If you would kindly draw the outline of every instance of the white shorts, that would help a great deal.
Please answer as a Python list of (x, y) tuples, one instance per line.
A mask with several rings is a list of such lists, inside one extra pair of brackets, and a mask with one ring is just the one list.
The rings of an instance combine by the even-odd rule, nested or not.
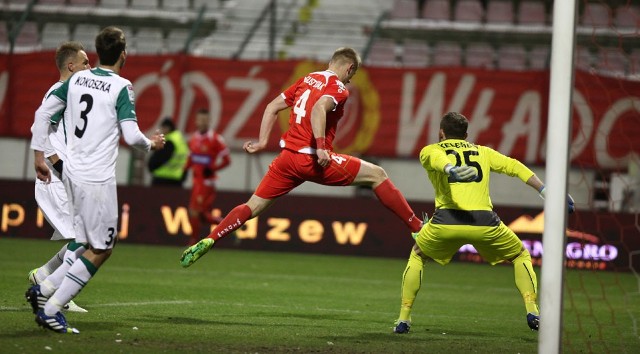
[(36, 181), (34, 194), (38, 205), (50, 225), (54, 228), (54, 232), (51, 238), (52, 240), (75, 239), (75, 234), (73, 228), (73, 224), (70, 212), (70, 208), (66, 191), (63, 182), (56, 177), (52, 176), (52, 181), (47, 184), (39, 180)]
[(116, 241), (117, 236), (118, 208), (116, 183), (115, 181), (102, 184), (91, 184), (73, 181), (67, 176), (63, 176), (63, 180), (69, 194), (72, 210), (73, 224), (77, 243), (89, 243), (94, 249), (112, 249)]

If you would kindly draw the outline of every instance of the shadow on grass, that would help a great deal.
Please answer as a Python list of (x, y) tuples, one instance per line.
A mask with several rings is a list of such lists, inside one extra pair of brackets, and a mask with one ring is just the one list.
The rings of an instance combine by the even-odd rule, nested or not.
[(195, 325), (199, 326), (204, 325), (218, 325), (241, 326), (260, 326), (262, 325), (250, 322), (228, 321), (213, 319), (210, 320), (193, 317), (181, 317), (169, 316), (147, 315), (147, 316), (134, 319), (133, 320), (146, 323), (161, 323), (175, 325)]
[[(388, 326), (388, 328), (381, 328), (381, 330), (376, 332), (364, 332), (356, 335), (324, 336), (318, 338), (329, 341), (339, 338), (343, 338), (353, 342), (364, 342), (373, 343), (377, 342), (384, 343), (394, 342), (401, 343), (407, 340), (426, 340), (433, 343), (449, 341), (474, 343), (491, 342), (498, 342), (505, 339), (505, 335), (497, 332), (477, 331), (466, 331), (438, 328), (412, 328), (411, 332), (407, 334), (399, 334), (393, 333), (393, 326)], [(537, 343), (539, 337), (534, 333), (528, 336), (525, 335), (508, 338), (512, 341), (524, 343)]]

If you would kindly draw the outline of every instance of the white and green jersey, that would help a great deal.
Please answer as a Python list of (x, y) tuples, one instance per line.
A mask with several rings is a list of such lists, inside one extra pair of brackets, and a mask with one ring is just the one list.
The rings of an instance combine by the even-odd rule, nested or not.
[[(130, 81), (121, 77), (113, 71), (101, 68), (78, 72), (56, 89), (36, 112), (36, 122), (47, 120), (54, 124), (62, 118), (54, 114), (62, 108), (66, 109), (64, 116), (66, 133), (66, 147), (67, 155), (64, 165), (65, 173), (74, 180), (89, 183), (103, 183), (115, 179), (115, 168), (118, 151), (121, 123), (129, 121), (135, 128), (135, 132), (136, 140), (124, 138), (129, 143), (148, 151), (151, 142), (138, 131), (135, 109), (133, 88)], [(34, 132), (33, 148), (37, 150), (45, 145), (41, 135)]]
[[(45, 151), (45, 157), (48, 157), (56, 153), (61, 160), (66, 160), (66, 145), (65, 141), (64, 120), (61, 120), (61, 115), (64, 114), (64, 109), (55, 114), (52, 118), (52, 122), (60, 121), (60, 123), (53, 123), (49, 130), (49, 139), (53, 150), (49, 151)], [(51, 93), (62, 85), (63, 81), (59, 81), (52, 85), (49, 89), (45, 95), (42, 102), (44, 102)]]

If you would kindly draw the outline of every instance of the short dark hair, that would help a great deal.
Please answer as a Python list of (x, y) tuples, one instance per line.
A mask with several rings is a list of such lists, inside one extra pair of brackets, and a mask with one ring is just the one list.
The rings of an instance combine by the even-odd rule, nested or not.
[(175, 129), (175, 125), (171, 118), (169, 117), (165, 117), (160, 124), (160, 126), (166, 128), (170, 131), (176, 130)]
[(119, 28), (112, 25), (101, 30), (99, 34), (96, 36), (95, 43), (96, 49), (101, 65), (111, 66), (115, 65), (119, 58), (121, 53), (126, 49), (126, 40), (124, 32)]
[(196, 114), (207, 114), (207, 115), (209, 114), (209, 110), (208, 109), (203, 107), (204, 108), (199, 108), (196, 112)]
[(68, 61), (77, 55), (79, 51), (85, 50), (83, 46), (80, 42), (74, 41), (68, 41), (62, 43), (56, 50), (55, 57), (56, 65), (60, 71), (64, 70), (66, 65)]
[(360, 68), (361, 62), (361, 56), (357, 53), (355, 49), (348, 47), (341, 47), (336, 50), (332, 55), (331, 62), (343, 62), (348, 61), (353, 64), (354, 64), (356, 69)]
[(442, 129), (446, 137), (450, 139), (465, 139), (466, 137), (468, 125), (468, 119), (463, 115), (457, 112), (448, 112), (442, 117), (440, 125), (440, 129)]

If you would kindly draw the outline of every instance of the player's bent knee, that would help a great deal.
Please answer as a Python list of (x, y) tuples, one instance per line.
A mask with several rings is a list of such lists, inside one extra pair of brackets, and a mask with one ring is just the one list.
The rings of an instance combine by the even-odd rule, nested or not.
[(531, 256), (529, 252), (526, 248), (523, 248), (523, 249), (518, 256), (517, 256), (511, 260), (512, 263), (523, 262), (527, 261), (530, 262), (531, 262)]

